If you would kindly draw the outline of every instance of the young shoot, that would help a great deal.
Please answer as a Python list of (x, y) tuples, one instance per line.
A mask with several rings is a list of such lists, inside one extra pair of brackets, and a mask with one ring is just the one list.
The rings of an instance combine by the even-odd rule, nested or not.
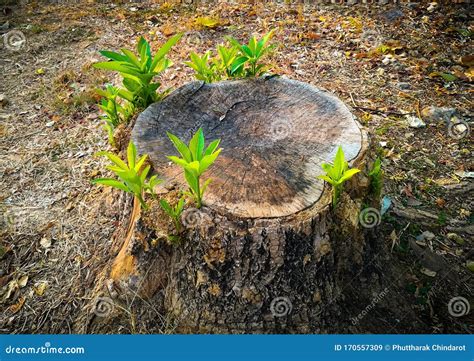
[(109, 141), (112, 145), (114, 141), (113, 132), (118, 125), (123, 122), (127, 122), (133, 112), (133, 107), (131, 103), (120, 104), (117, 98), (119, 93), (119, 89), (111, 85), (107, 85), (105, 89), (96, 89), (96, 91), (102, 98), (99, 107), (104, 113), (99, 118), (104, 121), (104, 127), (108, 134)]
[(181, 156), (181, 158), (174, 156), (167, 156), (171, 161), (183, 168), (185, 178), (189, 186), (189, 191), (184, 193), (195, 200), (197, 209), (201, 207), (204, 193), (212, 179), (207, 179), (201, 187), (201, 176), (216, 160), (222, 149), (218, 147), (220, 143), (220, 139), (212, 141), (206, 149), (205, 146), (205, 140), (202, 129), (200, 128), (193, 136), (190, 141), (188, 146), (177, 137), (169, 132), (167, 134), (169, 138)]
[(334, 208), (336, 206), (342, 193), (343, 189), (343, 184), (353, 176), (361, 170), (356, 168), (348, 169), (348, 163), (345, 159), (345, 156), (341, 146), (339, 146), (332, 165), (327, 163), (323, 163), (322, 167), (326, 174), (318, 176), (318, 178), (322, 179), (328, 183), (332, 186), (332, 204)]
[(217, 68), (215, 64), (209, 61), (211, 54), (210, 50), (204, 54), (205, 55), (200, 56), (194, 52), (191, 52), (190, 57), (190, 61), (184, 63), (196, 71), (194, 75), (196, 79), (201, 80), (207, 83), (210, 83), (217, 80), (220, 80), (220, 76)]
[(240, 52), (232, 64), (232, 74), (239, 73), (243, 71), (246, 76), (251, 77), (255, 77), (260, 75), (265, 72), (266, 68), (265, 63), (260, 63), (261, 59), (275, 47), (275, 45), (267, 45), (275, 30), (272, 30), (261, 39), (257, 41), (256, 37), (254, 36), (249, 40), (248, 44), (241, 44), (235, 39), (231, 37), (226, 38)]
[(136, 147), (131, 140), (127, 149), (127, 163), (126, 163), (116, 155), (110, 152), (98, 152), (97, 155), (106, 156), (113, 164), (105, 167), (115, 173), (118, 179), (110, 178), (97, 178), (92, 181), (93, 184), (100, 184), (113, 187), (133, 194), (138, 200), (143, 209), (149, 209), (144, 199), (144, 193), (151, 193), (154, 197), (154, 187), (162, 181), (155, 175), (146, 180), (147, 176), (150, 170), (150, 164), (143, 169), (142, 168), (147, 157), (146, 154), (138, 159)]
[(371, 170), (369, 173), (371, 190), (376, 197), (380, 197), (382, 191), (383, 185), (383, 172), (381, 168), (381, 159), (377, 158), (375, 161)]
[(123, 78), (123, 84), (126, 89), (120, 89), (118, 95), (130, 102), (138, 108), (144, 108), (153, 103), (162, 99), (166, 93), (158, 93), (157, 91), (161, 84), (158, 82), (152, 82), (154, 78), (168, 68), (172, 63), (166, 56), (170, 50), (181, 38), (182, 34), (177, 34), (169, 39), (153, 56), (149, 43), (141, 36), (137, 44), (137, 55), (127, 49), (121, 49), (121, 53), (117, 53), (112, 51), (99, 51), (102, 55), (110, 59), (111, 61), (95, 63), (94, 68), (109, 70), (118, 72)]
[(168, 203), (165, 199), (160, 199), (160, 204), (162, 208), (168, 215), (172, 220), (174, 224), (176, 231), (178, 234), (180, 233), (182, 228), (180, 218), (185, 204), (185, 200), (184, 197), (181, 197), (177, 204), (174, 207)]

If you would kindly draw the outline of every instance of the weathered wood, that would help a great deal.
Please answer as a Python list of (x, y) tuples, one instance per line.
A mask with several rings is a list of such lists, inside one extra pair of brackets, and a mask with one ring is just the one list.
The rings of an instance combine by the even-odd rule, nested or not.
[[(176, 332), (323, 332), (333, 325), (340, 311), (339, 302), (344, 296), (344, 289), (358, 271), (362, 268), (374, 245), (368, 245), (358, 219), (361, 204), (377, 205), (378, 200), (369, 194), (368, 170), (372, 166), (373, 156), (366, 134), (341, 101), (328, 93), (303, 83), (281, 78), (219, 82), (215, 84), (190, 83), (177, 90), (162, 102), (152, 105), (140, 115), (133, 130), (132, 137), (141, 153), (148, 153), (157, 173), (168, 182), (161, 195), (172, 201), (177, 199), (177, 189), (186, 187), (179, 169), (166, 160), (165, 155), (177, 154), (166, 136), (167, 130), (186, 140), (201, 126), (209, 140), (221, 138), (223, 151), (210, 176), (214, 179), (204, 200), (206, 205), (199, 210), (191, 208), (185, 210), (182, 220), (186, 228), (179, 245), (170, 248), (164, 240), (173, 227), (155, 200), (149, 210), (135, 215), (133, 231), (127, 232), (127, 240), (111, 268), (110, 277), (117, 288), (148, 298), (159, 289), (164, 295), (161, 306), (174, 322)], [(331, 190), (315, 177), (321, 173), (321, 163), (331, 161), (339, 144), (343, 146), (347, 159), (363, 171), (347, 183), (338, 207), (331, 209)]]
[(204, 199), (206, 205), (221, 212), (240, 217), (279, 217), (291, 215), (313, 205), (321, 196), (324, 182), (316, 178), (321, 172), (321, 163), (332, 161), (337, 146), (342, 145), (348, 160), (354, 159), (361, 150), (362, 136), (358, 124), (348, 109), (340, 100), (326, 92), (304, 83), (283, 78), (231, 81), (208, 84), (194, 82), (181, 87), (162, 102), (153, 104), (140, 115), (134, 128), (132, 137), (140, 152), (149, 154), (158, 173), (166, 180), (173, 180), (185, 187), (181, 169), (167, 160), (166, 155), (177, 154), (166, 135), (167, 130), (187, 141), (198, 128), (202, 127), (207, 139), (212, 140), (220, 137), (223, 151), (209, 173), (214, 180)]

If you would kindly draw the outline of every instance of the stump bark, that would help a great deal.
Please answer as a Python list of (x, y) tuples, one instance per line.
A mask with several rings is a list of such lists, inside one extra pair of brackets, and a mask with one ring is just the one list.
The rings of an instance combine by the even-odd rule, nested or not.
[[(283, 78), (275, 77), (252, 80), (229, 81), (210, 84), (194, 82), (179, 88), (163, 101), (152, 105), (139, 116), (131, 135), (140, 153), (148, 153), (156, 172), (165, 180), (163, 193), (172, 188), (187, 188), (181, 169), (169, 162), (165, 156), (177, 154), (166, 135), (167, 130), (187, 141), (200, 126), (209, 141), (220, 137), (223, 150), (215, 164), (205, 176), (213, 179), (204, 198), (204, 205), (200, 210), (189, 208), (183, 214), (183, 222), (186, 227), (185, 240), (175, 247), (143, 247), (143, 237), (156, 238), (156, 231), (147, 233), (137, 221), (135, 234), (122, 250), (114, 266), (116, 284), (131, 286), (124, 273), (133, 274), (135, 285), (138, 277), (149, 289), (141, 293), (149, 294), (161, 289), (164, 293), (164, 308), (174, 319), (177, 332), (324, 332), (340, 311), (338, 304), (345, 286), (363, 265), (367, 250), (363, 229), (359, 226), (358, 217), (362, 204), (377, 203), (369, 193), (367, 171), (373, 160), (366, 133), (343, 103), (333, 95), (307, 84)], [(322, 173), (321, 164), (332, 160), (339, 144), (343, 147), (347, 161), (363, 170), (347, 184), (339, 205), (332, 210), (330, 189), (317, 176)], [(121, 260), (127, 259), (126, 268), (134, 263), (135, 271), (117, 272), (122, 268)], [(151, 262), (159, 256), (161, 268), (150, 269)], [(159, 280), (159, 285), (151, 286), (147, 274)]]

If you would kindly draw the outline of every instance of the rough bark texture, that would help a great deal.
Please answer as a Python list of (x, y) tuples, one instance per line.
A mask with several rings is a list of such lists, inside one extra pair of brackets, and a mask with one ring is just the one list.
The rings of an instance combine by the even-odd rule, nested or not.
[[(185, 210), (182, 220), (186, 228), (182, 242), (172, 248), (163, 241), (163, 227), (152, 224), (163, 222), (163, 214), (137, 216), (112, 269), (111, 277), (117, 287), (149, 297), (159, 289), (164, 292), (164, 309), (173, 319), (177, 332), (246, 332), (325, 332), (341, 311), (339, 305), (344, 288), (361, 268), (370, 252), (358, 219), (362, 204), (377, 204), (369, 192), (368, 169), (374, 158), (367, 137), (342, 102), (325, 92), (305, 84), (280, 78), (210, 84), (191, 83), (177, 90), (161, 103), (152, 105), (138, 118), (132, 136), (140, 151), (148, 153), (157, 172), (167, 180), (167, 190), (173, 183), (178, 187), (185, 187), (178, 168), (168, 164), (163, 156), (176, 154), (166, 136), (166, 130), (186, 139), (200, 126), (209, 139), (222, 138), (223, 153), (211, 176), (215, 179), (205, 197), (205, 206), (199, 210), (191, 208)], [(347, 184), (339, 205), (332, 210), (330, 189), (317, 179), (321, 163), (331, 161), (338, 145), (342, 145), (352, 165), (363, 170)], [(272, 123), (283, 119), (288, 126), (278, 139), (268, 138)]]

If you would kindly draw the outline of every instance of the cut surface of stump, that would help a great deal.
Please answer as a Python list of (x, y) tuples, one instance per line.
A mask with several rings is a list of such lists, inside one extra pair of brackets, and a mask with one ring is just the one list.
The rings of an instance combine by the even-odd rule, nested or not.
[(213, 179), (204, 197), (204, 204), (212, 209), (235, 216), (249, 218), (266, 218), (287, 216), (308, 208), (320, 199), (325, 183), (316, 177), (322, 173), (321, 164), (332, 161), (338, 146), (342, 145), (347, 160), (354, 160), (361, 150), (363, 138), (359, 125), (345, 105), (333, 95), (307, 84), (284, 78), (275, 77), (268, 79), (229, 81), (207, 84), (200, 82), (192, 82), (178, 89), (163, 101), (150, 106), (139, 117), (133, 131), (132, 138), (141, 153), (149, 155), (160, 177), (168, 181), (175, 181), (183, 187), (187, 187), (180, 167), (169, 162), (165, 155), (176, 155), (176, 151), (166, 135), (167, 130), (187, 143), (193, 134), (201, 127), (208, 142), (220, 138), (223, 151), (204, 177)]

